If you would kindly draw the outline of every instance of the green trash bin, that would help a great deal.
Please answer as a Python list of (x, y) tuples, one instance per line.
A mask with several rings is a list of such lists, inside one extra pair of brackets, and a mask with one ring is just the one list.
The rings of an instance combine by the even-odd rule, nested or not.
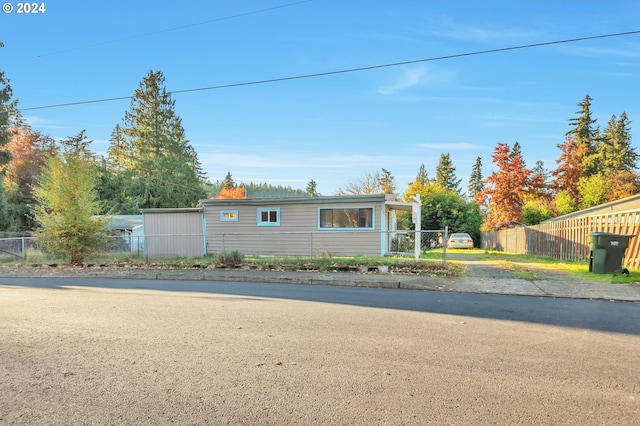
[(632, 235), (615, 234), (606, 232), (591, 232), (589, 235), (590, 255), (589, 262), (589, 272), (600, 274), (615, 273), (620, 273), (624, 267), (622, 264), (625, 252), (629, 245)]

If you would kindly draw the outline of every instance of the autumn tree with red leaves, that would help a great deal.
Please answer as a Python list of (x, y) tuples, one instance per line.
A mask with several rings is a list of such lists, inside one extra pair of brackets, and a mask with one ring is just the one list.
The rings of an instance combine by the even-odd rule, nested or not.
[(525, 203), (525, 196), (529, 183), (531, 171), (525, 168), (525, 164), (520, 149), (520, 145), (516, 142), (512, 150), (508, 144), (498, 143), (492, 156), (492, 161), (498, 170), (493, 172), (485, 181), (485, 188), (479, 195), (479, 199), (488, 205), (488, 212), (482, 227), (482, 231), (492, 231), (497, 229), (503, 224), (510, 222), (522, 222), (522, 209)]
[(5, 175), (4, 180), (8, 198), (13, 225), (16, 230), (32, 230), (35, 225), (30, 210), (36, 202), (32, 192), (35, 186), (48, 157), (55, 152), (55, 141), (49, 136), (44, 135), (28, 126), (12, 127), (9, 131), (10, 138), (7, 146), (13, 157), (4, 170)]
[(236, 187), (234, 188), (222, 188), (220, 192), (215, 199), (240, 199), (247, 198), (245, 191), (242, 187)]
[(578, 184), (580, 180), (584, 175), (582, 164), (585, 157), (589, 151), (588, 145), (583, 143), (579, 143), (576, 138), (572, 136), (568, 136), (562, 144), (556, 146), (562, 151), (560, 156), (557, 161), (558, 167), (551, 173), (554, 178), (553, 184), (553, 188), (556, 194), (563, 192), (569, 196), (571, 200), (577, 204), (580, 200), (580, 193), (578, 189)]

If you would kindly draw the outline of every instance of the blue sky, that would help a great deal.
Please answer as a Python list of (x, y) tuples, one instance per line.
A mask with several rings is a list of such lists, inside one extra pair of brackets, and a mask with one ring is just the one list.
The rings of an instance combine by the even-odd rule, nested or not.
[[(449, 153), (464, 187), (476, 157), (482, 157), (485, 178), (492, 170), (491, 155), (496, 144), (520, 142), (528, 166), (541, 159), (549, 170), (555, 168), (561, 141), (587, 92), (592, 96), (592, 113), (602, 127), (625, 110), (631, 121), (632, 137), (637, 150), (640, 118), (640, 34), (463, 57), (304, 79), (174, 94), (177, 114), (182, 118), (185, 131), (211, 181), (222, 180), (229, 170), (237, 182), (264, 182), (302, 188), (314, 178), (322, 195), (332, 195), (341, 185), (386, 167), (394, 175), (400, 192), (414, 179), (422, 162), (432, 178), (441, 153)], [(168, 91), (217, 86), (440, 57), (522, 45), (640, 30), (640, 1), (445, 1), (359, 0), (155, 1), (46, 1), (44, 14), (18, 14), (14, 12), (0, 14), (0, 68), (9, 79), (22, 108), (131, 96), (149, 70), (163, 71)], [(95, 152), (105, 153), (111, 133), (131, 104), (126, 100), (23, 111), (31, 126), (56, 138), (65, 138), (85, 129)]]

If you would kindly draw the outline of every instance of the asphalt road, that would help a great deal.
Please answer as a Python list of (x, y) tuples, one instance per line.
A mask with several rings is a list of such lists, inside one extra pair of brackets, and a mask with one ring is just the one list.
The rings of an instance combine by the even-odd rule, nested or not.
[(0, 278), (0, 285), (14, 285), (38, 288), (62, 288), (69, 286), (120, 289), (144, 289), (153, 290), (210, 293), (254, 297), (275, 298), (314, 302), (334, 303), (358, 306), (382, 308), (517, 321), (640, 335), (640, 303), (596, 300), (580, 300), (560, 298), (462, 293), (376, 288), (263, 283), (164, 280), (81, 278)]
[(617, 302), (331, 286), (226, 282), (63, 278), (0, 278), (0, 425), (225, 424), (308, 425), (545, 424), (636, 424), (640, 414), (640, 384), (637, 373), (640, 356), (639, 304)]

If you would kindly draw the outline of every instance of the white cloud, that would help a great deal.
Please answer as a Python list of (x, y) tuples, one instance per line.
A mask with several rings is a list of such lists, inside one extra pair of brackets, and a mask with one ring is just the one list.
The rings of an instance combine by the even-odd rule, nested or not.
[(383, 95), (393, 95), (411, 88), (420, 85), (426, 81), (428, 73), (427, 67), (417, 67), (410, 69), (404, 70), (400, 76), (390, 85), (378, 87), (377, 92)]

